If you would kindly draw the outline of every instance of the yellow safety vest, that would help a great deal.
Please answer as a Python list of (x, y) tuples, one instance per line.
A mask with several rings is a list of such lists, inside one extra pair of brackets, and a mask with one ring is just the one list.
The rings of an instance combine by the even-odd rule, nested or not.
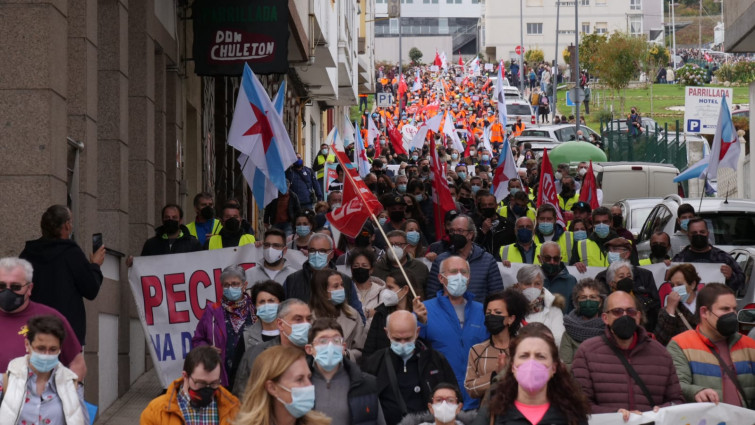
[(578, 253), (580, 261), (587, 266), (600, 267), (608, 267), (608, 262), (606, 256), (602, 252), (598, 244), (591, 240), (587, 239), (578, 242)]
[[(559, 239), (555, 241), (559, 246), (561, 253), (562, 261), (569, 264), (573, 247), (574, 240), (573, 239), (573, 233), (565, 230)], [(540, 264), (539, 260), (536, 259), (535, 264)], [(540, 246), (538, 246), (538, 250), (537, 254), (539, 255)]]
[(639, 260), (639, 264), (640, 266), (647, 265), (651, 265), (652, 263), (651, 259), (649, 258), (645, 258), (647, 259), (643, 259)]
[(559, 205), (563, 212), (564, 211), (570, 211), (574, 204), (578, 202), (579, 200), (579, 193), (575, 193), (575, 195), (567, 199), (562, 198), (562, 197), (559, 193), (558, 197), (559, 201)]
[[(508, 217), (508, 215), (509, 207), (501, 202), (499, 205), (498, 212), (499, 216), (506, 218)], [(531, 219), (534, 223), (536, 220), (536, 210), (530, 207), (527, 207), (527, 209), (526, 216)]]
[[(502, 246), (499, 253), (502, 260), (503, 261), (507, 260), (512, 263), (523, 263), (525, 262), (523, 258), (519, 249), (513, 243), (508, 245)], [(540, 245), (537, 244), (536, 240), (533, 239), (533, 243), (535, 247), (535, 251), (533, 255), (533, 264), (537, 262), (537, 257), (540, 252)]]
[[(222, 225), (219, 219), (213, 219), (214, 221), (212, 230), (211, 235), (215, 235), (219, 234), (220, 230), (222, 230)], [(185, 226), (189, 229), (190, 234), (194, 236), (196, 238), (198, 238), (196, 229), (196, 225), (194, 221), (190, 223)]]
[[(209, 247), (208, 245), (209, 250), (220, 249), (224, 248), (222, 241), (222, 236), (218, 235), (215, 235), (210, 238), (209, 243)], [(249, 244), (254, 244), (255, 240), (254, 236), (249, 234), (245, 234), (241, 236), (241, 237), (237, 246), (241, 246)]]
[[(319, 165), (323, 165), (326, 161), (335, 162), (335, 156), (334, 154), (330, 154), (326, 157), (321, 154), (318, 154), (316, 158), (317, 164)], [(325, 174), (324, 174), (327, 167), (323, 167), (316, 172), (316, 177), (317, 179), (321, 179), (323, 178)]]

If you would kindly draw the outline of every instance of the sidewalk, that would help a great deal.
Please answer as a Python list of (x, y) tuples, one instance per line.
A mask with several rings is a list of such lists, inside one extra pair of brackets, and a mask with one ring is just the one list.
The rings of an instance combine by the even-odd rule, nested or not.
[(95, 425), (134, 425), (138, 423), (141, 414), (151, 400), (160, 395), (163, 389), (155, 373), (155, 369), (153, 368), (138, 378), (126, 393), (112, 404), (106, 411), (99, 413)]

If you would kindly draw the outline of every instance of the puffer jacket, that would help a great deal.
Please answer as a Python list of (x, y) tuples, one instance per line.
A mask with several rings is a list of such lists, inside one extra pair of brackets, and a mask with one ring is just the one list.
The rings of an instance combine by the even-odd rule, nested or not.
[[(186, 422), (183, 417), (178, 401), (178, 394), (181, 390), (183, 382), (183, 378), (179, 378), (170, 385), (166, 393), (152, 400), (142, 413), (139, 421), (140, 425), (184, 425)], [(234, 422), (240, 407), (240, 403), (237, 398), (221, 386), (216, 395), (216, 400), (218, 412), (218, 425), (230, 425)]]
[[(398, 425), (435, 425), (435, 420), (433, 414), (428, 411), (406, 415)], [(456, 416), (455, 425), (471, 425), (477, 416), (477, 411), (461, 411)]]
[(572, 372), (590, 403), (592, 414), (616, 412), (620, 409), (647, 411), (652, 410), (655, 405), (662, 407), (685, 403), (672, 358), (661, 344), (651, 338), (643, 328), (639, 327), (636, 332), (636, 342), (633, 348), (623, 352), (652, 395), (654, 405), (651, 405), (640, 388), (626, 370), (620, 359), (607, 344), (617, 344), (608, 326), (604, 335), (588, 339), (581, 344), (574, 358)]
[(544, 293), (543, 297), (544, 307), (540, 312), (532, 312), (524, 318), (527, 323), (539, 322), (547, 326), (553, 334), (557, 346), (560, 346), (562, 336), (565, 331), (563, 315), (561, 308), (553, 305), (556, 298), (548, 289), (543, 289)]
[[(501, 273), (494, 257), (478, 245), (474, 244), (467, 259), (470, 267), (470, 276), (468, 284), (468, 292), (474, 293), (475, 301), (482, 303), (488, 294), (503, 290), (503, 283)], [(431, 299), (442, 287), (438, 277), (441, 262), (453, 254), (449, 252), (445, 252), (439, 255), (433, 263), (427, 281), (426, 296)]]
[[(711, 350), (716, 349), (714, 344), (701, 333), (699, 327), (694, 330), (689, 330), (674, 337), (667, 347), (672, 357), (681, 386), (684, 398), (690, 402), (694, 402), (694, 396), (703, 389), (708, 388), (715, 390), (718, 394), (720, 400), (723, 400), (722, 387), (722, 375), (723, 371), (716, 357), (712, 354)], [(728, 340), (730, 356), (736, 370), (737, 379), (745, 393), (747, 407), (752, 408), (755, 403), (755, 340), (735, 332)]]

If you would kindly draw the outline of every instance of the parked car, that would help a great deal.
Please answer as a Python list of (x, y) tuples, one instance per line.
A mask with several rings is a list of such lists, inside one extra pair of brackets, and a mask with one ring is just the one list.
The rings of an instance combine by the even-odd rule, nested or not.
[(751, 247), (739, 247), (728, 252), (738, 264), (745, 275), (745, 285), (737, 291), (736, 296), (738, 309), (742, 309), (746, 308), (751, 309), (755, 309), (755, 285), (752, 281), (755, 277), (753, 274), (753, 269), (755, 266), (755, 248)]
[(678, 206), (686, 202), (694, 207), (697, 215), (705, 219), (708, 224), (710, 235), (709, 239), (710, 243), (725, 251), (751, 246), (755, 246), (755, 201), (740, 199), (706, 198), (701, 199), (682, 198), (677, 195), (669, 195), (664, 198), (649, 214), (639, 233), (637, 240), (637, 250), (640, 258), (647, 258), (650, 253), (649, 239), (654, 232), (660, 230), (670, 235), (672, 253), (680, 252), (689, 242), (687, 236), (678, 232), (677, 214)]
[(526, 127), (536, 124), (536, 117), (529, 102), (523, 99), (507, 99), (506, 101), (507, 119), (508, 117), (507, 129), (510, 129), (516, 122), (517, 118), (521, 118)]
[(599, 185), (603, 191), (603, 205), (611, 205), (623, 198), (634, 198), (663, 197), (670, 194), (678, 193), (679, 184), (673, 182), (674, 177), (679, 174), (679, 170), (671, 164), (639, 162), (602, 162), (592, 164)]
[[(607, 125), (606, 130), (613, 131), (618, 131), (626, 133), (628, 130), (626, 117), (621, 119), (615, 119), (610, 121)], [(651, 134), (655, 134), (657, 125), (656, 121), (651, 118), (647, 117), (641, 117), (641, 121), (643, 129), (643, 131), (646, 131)]]
[[(541, 137), (545, 136), (553, 138), (559, 141), (564, 142), (576, 140), (576, 124), (556, 124), (554, 125), (541, 125), (527, 128), (522, 132), (522, 136), (536, 136)], [(580, 127), (586, 140), (589, 140), (589, 135), (593, 135), (599, 140), (601, 139), (600, 135), (589, 127), (580, 124)]]
[(546, 137), (541, 137), (529, 136), (525, 137), (519, 136), (521, 137), (516, 138), (516, 146), (521, 150), (526, 142), (531, 145), (531, 149), (535, 155), (536, 158), (541, 158), (543, 154), (544, 149), (548, 149), (549, 151), (562, 143), (557, 140), (552, 138)]
[(657, 197), (655, 198), (628, 198), (617, 201), (621, 208), (623, 219), (624, 217), (624, 227), (632, 233), (636, 239), (646, 219), (654, 207), (664, 199)]

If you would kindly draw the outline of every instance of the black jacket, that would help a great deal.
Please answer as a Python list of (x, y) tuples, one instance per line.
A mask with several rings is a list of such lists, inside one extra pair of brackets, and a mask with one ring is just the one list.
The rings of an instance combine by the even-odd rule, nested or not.
[[(634, 288), (633, 293), (644, 312), (647, 322), (644, 326), (648, 332), (654, 332), (660, 309), (660, 298), (655, 280), (652, 272), (637, 266), (632, 266), (632, 272), (634, 284)], [(604, 286), (605, 293), (612, 292), (606, 279), (606, 271), (604, 270), (596, 275), (595, 280)]]
[(24, 249), (19, 256), (32, 264), (34, 270), (33, 277), (34, 287), (32, 291), (31, 300), (54, 308), (67, 318), (81, 345), (85, 345), (86, 325), (86, 316), (84, 303), (82, 297), (92, 300), (97, 296), (103, 280), (103, 276), (99, 265), (90, 262), (82, 250), (74, 241), (67, 239), (55, 239), (42, 238), (32, 241), (27, 241)]
[[(342, 366), (349, 377), (350, 385), (348, 396), (348, 401), (351, 418), (350, 424), (355, 425), (378, 424), (379, 411), (380, 407), (377, 389), (377, 382), (375, 377), (362, 371), (357, 364), (347, 359), (343, 359)], [(314, 358), (309, 357), (309, 364), (311, 371), (315, 372)]]
[[(377, 385), (380, 401), (387, 425), (397, 425), (402, 419), (404, 415), (400, 406), (397, 396), (402, 397), (397, 383), (392, 385), (386, 366), (388, 362), (392, 368), (403, 363), (402, 359), (393, 353), (389, 347), (376, 352), (366, 363), (365, 372), (377, 377)], [(426, 411), (426, 401), (430, 399), (434, 387), (441, 383), (449, 383), (458, 385), (454, 372), (445, 357), (440, 353), (424, 345), (419, 341), (415, 341), (416, 346), (414, 356), (417, 360), (419, 371), (419, 381), (415, 385), (420, 388), (421, 399), (425, 401), (419, 411)], [(417, 413), (410, 411), (406, 413)]]
[(182, 235), (172, 241), (164, 237), (165, 233), (163, 225), (156, 228), (155, 236), (145, 241), (141, 254), (141, 256), (149, 256), (169, 254), (193, 252), (203, 250), (197, 238), (191, 235), (188, 229), (183, 225), (179, 225)]
[[(283, 287), (286, 299), (296, 298), (309, 304), (312, 292), (311, 287), (312, 278), (314, 271), (307, 260), (303, 265), (302, 269), (289, 275), (284, 282)], [(356, 310), (362, 318), (363, 324), (366, 320), (361, 302), (358, 298), (356, 288), (350, 277), (344, 274), (339, 272), (341, 274), (348, 304)], [(335, 265), (331, 262), (328, 267), (335, 270)]]
[[(295, 220), (295, 217), (301, 209), (299, 198), (293, 191), (289, 191), (289, 199), (287, 211), (288, 219), (292, 224)], [(276, 222), (277, 204), (279, 198), (274, 198), (264, 209), (263, 220), (265, 224), (271, 224), (269, 225), (279, 224)]]

